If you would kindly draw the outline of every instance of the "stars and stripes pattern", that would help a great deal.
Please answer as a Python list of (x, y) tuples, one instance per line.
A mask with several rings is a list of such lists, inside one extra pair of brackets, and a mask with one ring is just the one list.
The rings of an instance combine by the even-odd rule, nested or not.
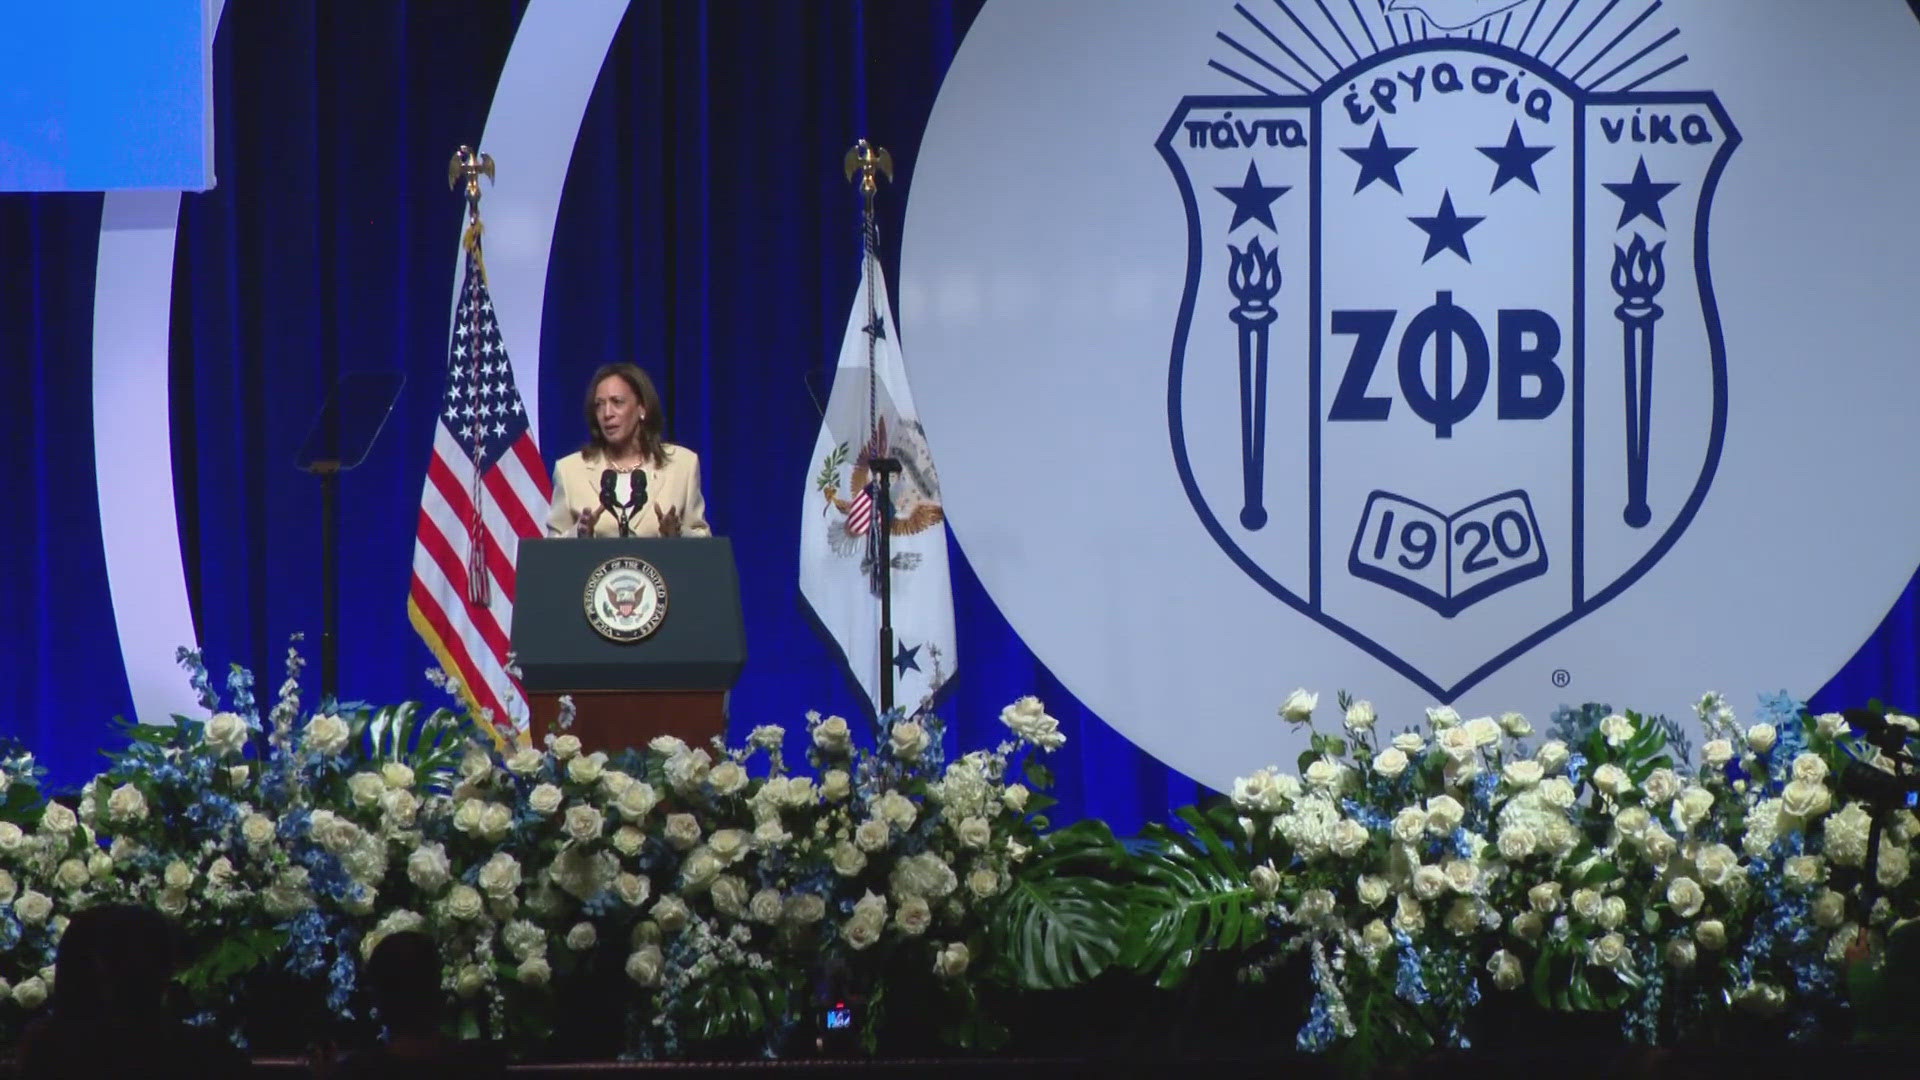
[(477, 233), (467, 237), (463, 282), (447, 363), (445, 385), (418, 518), (409, 603), (409, 617), (445, 670), (459, 677), (464, 695), (477, 716), (490, 716), (498, 739), (508, 741), (524, 736), (528, 713), (524, 691), (507, 669), (518, 541), (543, 535), (552, 487), (536, 447), (488, 293)]

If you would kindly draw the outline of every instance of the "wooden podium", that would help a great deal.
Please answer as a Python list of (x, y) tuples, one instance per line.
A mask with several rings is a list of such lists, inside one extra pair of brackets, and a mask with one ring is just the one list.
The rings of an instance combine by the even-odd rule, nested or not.
[[(696, 538), (557, 538), (522, 540), (519, 550), (512, 646), (531, 705), (530, 734), (538, 747), (553, 728), (562, 695), (571, 695), (576, 712), (571, 730), (590, 751), (645, 747), (655, 736), (672, 735), (698, 747), (726, 731), (728, 694), (746, 660), (737, 571), (727, 538)], [(666, 610), (656, 629), (637, 640), (617, 640), (620, 625), (605, 569), (610, 565), (631, 566), (637, 559), (655, 572)]]

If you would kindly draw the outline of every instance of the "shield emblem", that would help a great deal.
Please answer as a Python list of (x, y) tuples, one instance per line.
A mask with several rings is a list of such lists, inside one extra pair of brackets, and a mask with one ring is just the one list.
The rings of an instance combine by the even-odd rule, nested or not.
[(1726, 420), (1728, 373), (1708, 265), (1711, 195), (1739, 136), (1714, 94), (1605, 90), (1498, 42), (1436, 37), (1385, 48), (1298, 95), (1194, 96), (1181, 101), (1157, 143), (1183, 197), (1188, 223), (1187, 277), (1173, 340), (1169, 380), (1169, 436), (1192, 507), (1225, 552), (1261, 587), (1391, 666), (1444, 703), (1631, 586), (1679, 540), (1710, 490)]

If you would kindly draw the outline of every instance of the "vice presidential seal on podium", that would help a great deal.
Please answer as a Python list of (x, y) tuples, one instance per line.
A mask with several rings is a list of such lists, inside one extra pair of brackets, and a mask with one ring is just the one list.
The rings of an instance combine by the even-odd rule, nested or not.
[(672, 735), (698, 746), (725, 731), (728, 693), (745, 665), (745, 640), (736, 564), (727, 537), (599, 537), (526, 539), (520, 542), (511, 641), (531, 710), (530, 735), (537, 746), (554, 726), (562, 694), (572, 697), (576, 713), (570, 730), (590, 749), (640, 748), (659, 735)]

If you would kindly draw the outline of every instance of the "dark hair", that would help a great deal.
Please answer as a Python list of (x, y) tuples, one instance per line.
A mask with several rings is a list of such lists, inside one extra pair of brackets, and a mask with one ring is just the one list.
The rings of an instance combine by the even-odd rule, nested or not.
[(372, 951), (365, 968), (365, 981), (383, 1022), (391, 1032), (402, 1034), (430, 1034), (438, 1030), (442, 1005), (441, 962), (433, 940), (420, 931), (400, 931), (386, 936)]
[(173, 926), (157, 911), (148, 907), (126, 904), (110, 904), (79, 910), (70, 919), (58, 945), (53, 1010), (63, 1019), (95, 1022), (144, 1022), (159, 1013), (172, 975), (176, 953)]
[(652, 381), (640, 367), (628, 362), (602, 364), (593, 374), (586, 389), (584, 409), (589, 439), (581, 451), (587, 459), (611, 460), (612, 449), (600, 431), (596, 414), (595, 401), (598, 386), (608, 377), (619, 376), (634, 393), (643, 415), (637, 435), (642, 459), (664, 465), (664, 412), (659, 395)]

